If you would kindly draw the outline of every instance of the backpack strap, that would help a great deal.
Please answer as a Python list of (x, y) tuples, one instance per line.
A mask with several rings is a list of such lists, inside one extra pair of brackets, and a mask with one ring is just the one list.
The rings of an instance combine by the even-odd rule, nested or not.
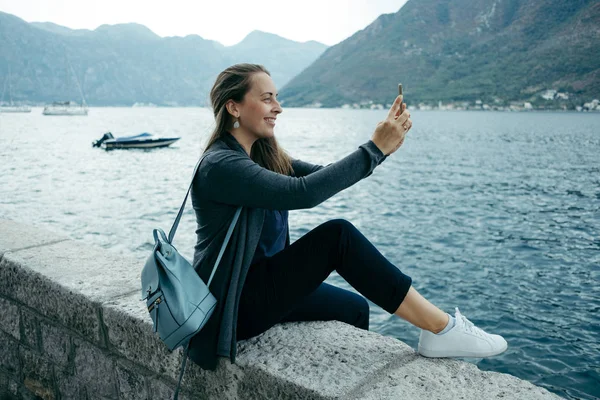
[(226, 237), (218, 255), (215, 265), (207, 282), (207, 286), (209, 286), (214, 276), (223, 254), (231, 236), (240, 214), (242, 209), (241, 205), (237, 210), (227, 232)]
[(198, 161), (194, 169), (192, 177), (192, 181), (187, 191), (183, 202), (180, 208), (177, 216), (169, 232), (168, 241), (170, 244), (172, 243), (177, 229), (185, 207), (187, 200), (189, 194), (193, 184), (194, 179), (196, 175), (198, 169), (202, 161), (207, 155), (205, 152)]
[(190, 342), (189, 341), (185, 348), (181, 367), (177, 386), (175, 390), (173, 400), (178, 400), (178, 395), (180, 390), (181, 384), (185, 369), (188, 357), (189, 350), (190, 346)]
[[(205, 152), (198, 161), (194, 169), (191, 182), (177, 216), (170, 230), (167, 243), (172, 244), (179, 223), (182, 215), (197, 172), (202, 161), (207, 155)], [(221, 248), (207, 284), (209, 287), (212, 280), (229, 241), (242, 209), (242, 206), (238, 207), (228, 230), (223, 244)]]

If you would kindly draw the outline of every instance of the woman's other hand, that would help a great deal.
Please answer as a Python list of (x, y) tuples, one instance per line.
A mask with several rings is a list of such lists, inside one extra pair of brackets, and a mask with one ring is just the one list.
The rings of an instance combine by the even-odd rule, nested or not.
[(403, 143), (407, 132), (411, 129), (412, 125), (409, 112), (406, 108), (406, 104), (402, 102), (402, 96), (398, 96), (389, 111), (387, 118), (383, 121), (379, 122), (371, 139), (382, 152), (386, 156), (394, 153)]

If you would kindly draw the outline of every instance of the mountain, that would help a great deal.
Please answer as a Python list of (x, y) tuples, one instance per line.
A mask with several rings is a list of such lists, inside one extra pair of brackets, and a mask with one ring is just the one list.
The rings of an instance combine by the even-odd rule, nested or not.
[(600, 97), (600, 2), (592, 0), (410, 0), (396, 13), (382, 15), (367, 27), (344, 41), (328, 49), (311, 65), (287, 84), (281, 91), (280, 98), (289, 106), (301, 106), (318, 102), (325, 106), (338, 106), (363, 100), (383, 104), (391, 103), (397, 94), (397, 83), (403, 83), (406, 100), (410, 104), (481, 100), (489, 102), (504, 103), (514, 100), (536, 101), (542, 91), (551, 89), (569, 93), (571, 98), (588, 99)]
[(79, 29), (75, 30), (56, 24), (49, 22), (31, 22), (30, 25), (43, 30), (64, 35), (82, 35), (89, 34), (90, 30), (84, 29)]
[(0, 80), (4, 80), (10, 66), (12, 73), (13, 97), (15, 101), (41, 103), (54, 101), (79, 100), (80, 96), (71, 68), (76, 75), (88, 103), (92, 105), (130, 105), (137, 102), (164, 105), (207, 105), (209, 100), (208, 93), (218, 73), (230, 65), (241, 62), (256, 62), (266, 66), (278, 87), (282, 87), (295, 75), (315, 60), (328, 46), (315, 42), (299, 43), (268, 33), (257, 31), (251, 33), (238, 45), (227, 47), (217, 42), (194, 35), (183, 37), (160, 37), (143, 25), (132, 24), (103, 25), (94, 30), (79, 29), (74, 30), (51, 23), (28, 23), (15, 16), (0, 12)]
[[(287, 83), (291, 78), (299, 73), (316, 59), (315, 54), (321, 55), (327, 46), (321, 43), (313, 41), (301, 43), (291, 41), (274, 34), (258, 31), (254, 31), (249, 34), (239, 43), (229, 48), (229, 52), (233, 55), (238, 62), (246, 62), (262, 64), (266, 66), (275, 82), (283, 82)], [(274, 69), (269, 66), (277, 66), (283, 62), (288, 66), (288, 69)], [(282, 86), (277, 85), (279, 89)]]
[(143, 25), (132, 23), (125, 24), (120, 24), (110, 25), (104, 24), (95, 29), (95, 32), (108, 38), (119, 41), (135, 40), (156, 41), (161, 39), (159, 36)]

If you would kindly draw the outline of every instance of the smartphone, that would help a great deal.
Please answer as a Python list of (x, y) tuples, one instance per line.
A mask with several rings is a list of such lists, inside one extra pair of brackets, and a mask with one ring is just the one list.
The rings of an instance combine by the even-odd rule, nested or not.
[(398, 92), (399, 96), (402, 96), (400, 112), (402, 111), (402, 103), (404, 103), (403, 94), (403, 88), (401, 83), (399, 83), (398, 86)]

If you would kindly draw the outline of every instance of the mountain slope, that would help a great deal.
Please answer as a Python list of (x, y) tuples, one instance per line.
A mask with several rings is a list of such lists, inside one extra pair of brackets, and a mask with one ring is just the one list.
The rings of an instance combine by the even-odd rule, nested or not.
[(30, 25), (39, 29), (45, 30), (49, 32), (61, 34), (66, 35), (83, 35), (88, 34), (92, 31), (85, 29), (72, 29), (56, 24), (49, 22), (31, 22)]
[(426, 102), (470, 100), (507, 101), (527, 98), (544, 89), (556, 89), (586, 98), (600, 95), (600, 2), (588, 0), (452, 0), (409, 0), (399, 12), (381, 16), (366, 28), (339, 44), (328, 49), (320, 58), (282, 89), (281, 98), (289, 105), (302, 105), (319, 102), (326, 106), (337, 106), (362, 100), (369, 100), (383, 104), (390, 103), (396, 95), (397, 83), (402, 81), (408, 102)]
[(204, 39), (197, 35), (161, 38), (146, 27), (138, 24), (103, 25), (94, 30), (74, 30), (51, 23), (28, 23), (12, 15), (0, 12), (0, 80), (4, 80), (10, 66), (12, 73), (13, 98), (18, 101), (43, 103), (58, 100), (80, 100), (79, 90), (70, 69), (71, 65), (80, 83), (87, 102), (92, 105), (129, 105), (138, 102), (166, 105), (207, 105), (210, 88), (219, 72), (228, 66), (240, 62), (255, 62), (265, 64), (279, 88), (316, 59), (327, 46), (321, 44), (296, 42), (261, 32), (253, 32), (237, 46), (226, 47), (217, 42)]
[[(328, 46), (317, 42), (311, 41), (303, 43), (294, 42), (274, 34), (258, 31), (254, 31), (249, 34), (239, 43), (228, 48), (227, 51), (234, 63), (242, 62), (246, 62), (263, 64), (269, 71), (274, 81), (278, 87), (284, 86), (291, 78), (299, 73), (316, 59), (315, 54), (320, 55)], [(287, 66), (284, 69), (277, 67), (283, 63)]]

